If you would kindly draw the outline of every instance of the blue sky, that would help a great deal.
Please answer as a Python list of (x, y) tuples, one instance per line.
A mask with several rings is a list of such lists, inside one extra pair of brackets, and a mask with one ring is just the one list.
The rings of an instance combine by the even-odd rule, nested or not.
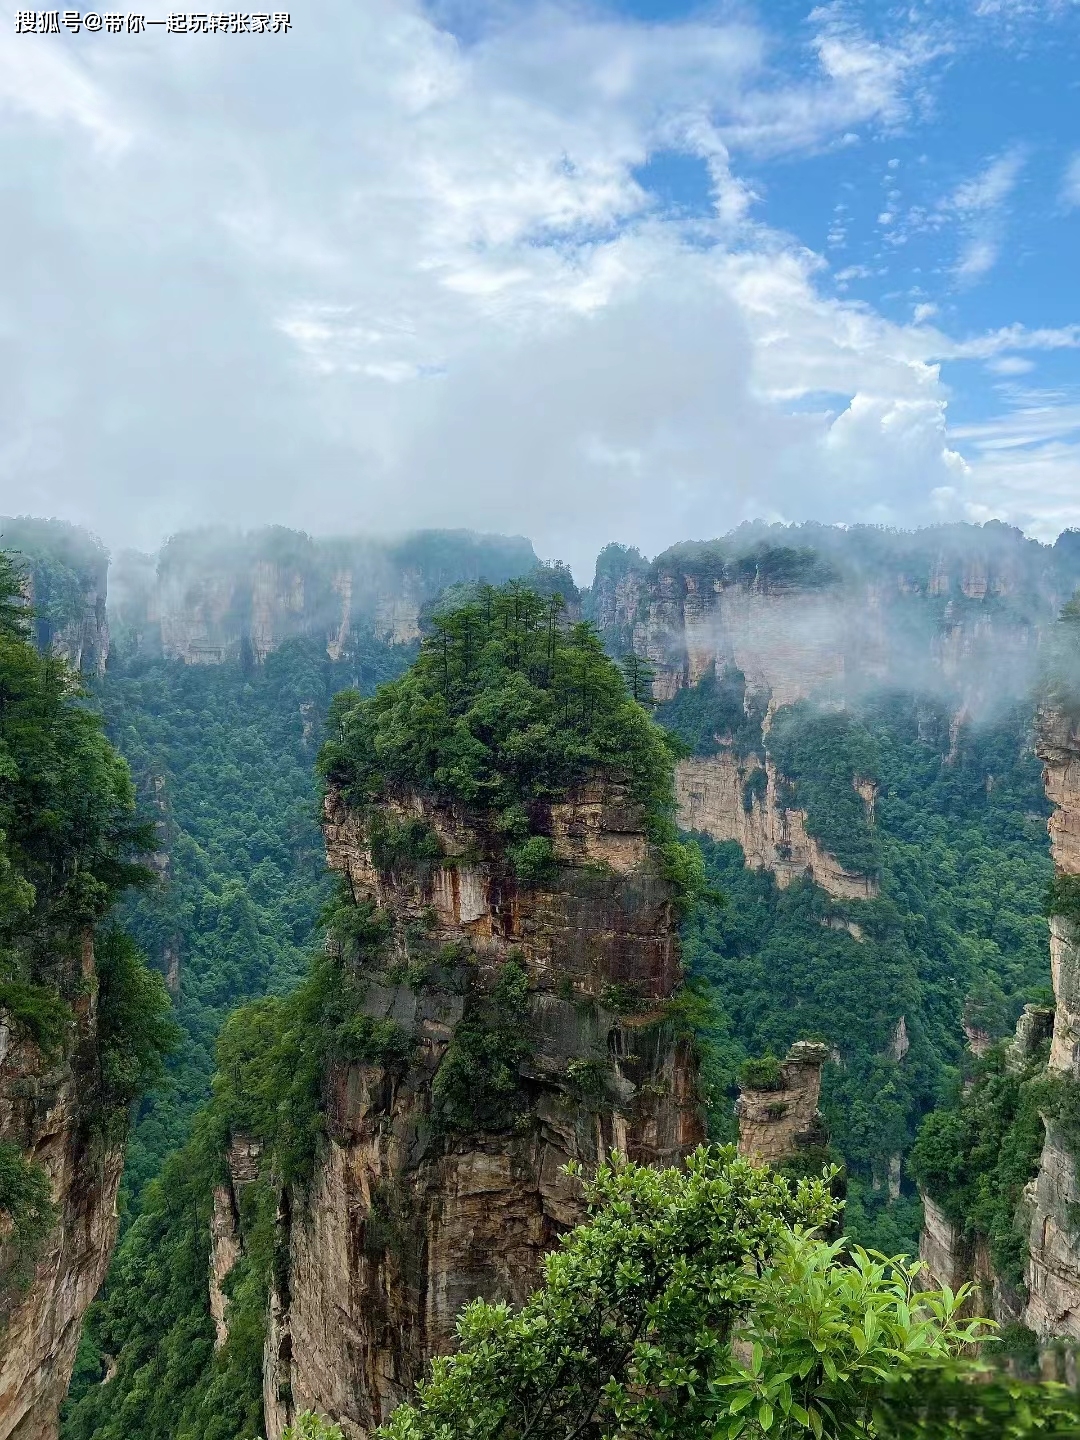
[(556, 0), (320, 0), (295, 11), (284, 38), (15, 35), (15, 8), (0, 0), (0, 509), (59, 514), (94, 526), (111, 544), (149, 547), (183, 524), (286, 522), (316, 532), (453, 524), (525, 533), (587, 577), (593, 554), (612, 537), (654, 552), (680, 538), (718, 534), (747, 518), (903, 524), (1001, 517), (1046, 540), (1080, 519), (1080, 6), (1077, 0), (953, 0), (937, 4), (713, 4)]

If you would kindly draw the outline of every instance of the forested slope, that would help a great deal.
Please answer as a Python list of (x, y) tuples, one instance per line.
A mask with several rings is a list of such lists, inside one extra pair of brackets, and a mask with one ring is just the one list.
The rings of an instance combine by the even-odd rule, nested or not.
[[(1031, 711), (1020, 707), (950, 734), (949, 712), (940, 702), (892, 693), (854, 713), (820, 715), (805, 705), (779, 714), (776, 759), (791, 780), (792, 802), (806, 807), (808, 829), (828, 850), (880, 877), (879, 898), (837, 901), (806, 879), (781, 890), (770, 872), (746, 868), (739, 845), (700, 838), (710, 876), (730, 899), (725, 909), (701, 912), (690, 921), (685, 952), (695, 972), (708, 980), (720, 1017), (716, 1027), (723, 1078), (730, 1088), (743, 1057), (770, 1052), (781, 1056), (795, 1038), (820, 1037), (833, 1047), (835, 1061), (826, 1067), (822, 1100), (836, 1147), (849, 1167), (848, 1227), (861, 1239), (887, 1249), (915, 1250), (921, 1213), (905, 1164), (922, 1115), (948, 1094), (967, 1059), (965, 1027), (983, 1043), (1009, 1033), (1025, 1001), (1048, 998), (1050, 981), (1043, 896), (1052, 872), (1045, 827), (1048, 808), (1031, 742)], [(851, 784), (856, 775), (878, 782), (873, 824)]]
[(302, 975), (329, 887), (318, 820), (313, 766), (328, 701), (339, 689), (355, 685), (367, 692), (408, 665), (416, 647), (379, 643), (368, 633), (355, 637), (347, 657), (332, 663), (318, 639), (302, 637), (287, 641), (260, 666), (228, 662), (210, 667), (115, 653), (100, 693), (109, 732), (130, 763), (145, 810), (158, 819), (160, 885), (130, 901), (125, 915), (133, 933), (169, 980), (184, 1041), (170, 1063), (166, 1084), (145, 1100), (135, 1121), (124, 1188), (130, 1198), (185, 1139), (191, 1115), (208, 1094), (216, 1035), (230, 1009), (250, 997), (289, 991)]

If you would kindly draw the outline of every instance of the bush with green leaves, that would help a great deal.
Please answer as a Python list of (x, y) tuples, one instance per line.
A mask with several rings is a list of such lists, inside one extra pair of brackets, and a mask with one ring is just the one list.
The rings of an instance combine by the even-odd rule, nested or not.
[[(0, 1140), (0, 1214), (6, 1216), (10, 1230), (0, 1251), (0, 1303), (21, 1289), (27, 1284), (55, 1217), (55, 1208), (52, 1202), (49, 1176), (42, 1166), (27, 1158), (15, 1143)], [(3, 1305), (0, 1304), (0, 1334), (3, 1328)]]
[(984, 1331), (982, 1323), (958, 1318), (965, 1294), (921, 1290), (918, 1267), (817, 1238), (814, 1229), (834, 1222), (839, 1210), (823, 1178), (792, 1183), (742, 1160), (729, 1148), (696, 1151), (684, 1170), (656, 1171), (617, 1160), (584, 1186), (590, 1216), (545, 1259), (544, 1286), (519, 1310), (478, 1300), (461, 1312), (456, 1354), (435, 1359), (413, 1402), (400, 1407), (378, 1434), (385, 1440), (566, 1440), (570, 1437), (669, 1440), (763, 1437), (847, 1440), (872, 1434), (875, 1405), (891, 1385), (941, 1366)]
[(513, 957), (505, 960), (491, 989), (486, 991), (475, 980), (467, 993), (464, 1015), (456, 1026), (448, 1048), (437, 1071), (432, 1088), (432, 1120), (437, 1130), (464, 1132), (505, 1130), (514, 1124), (525, 1105), (519, 1070), (532, 1049), (527, 1027), (528, 1001), (528, 975), (521, 961)]
[(291, 1425), (284, 1430), (283, 1440), (345, 1440), (341, 1428), (311, 1411), (299, 1414)]
[(1055, 876), (1048, 887), (1044, 907), (1047, 917), (1059, 916), (1074, 924), (1080, 924), (1080, 876), (1064, 874)]
[(783, 1074), (780, 1061), (775, 1056), (768, 1055), (758, 1058), (750, 1058), (744, 1061), (739, 1071), (739, 1086), (745, 1090), (768, 1091), (783, 1089)]

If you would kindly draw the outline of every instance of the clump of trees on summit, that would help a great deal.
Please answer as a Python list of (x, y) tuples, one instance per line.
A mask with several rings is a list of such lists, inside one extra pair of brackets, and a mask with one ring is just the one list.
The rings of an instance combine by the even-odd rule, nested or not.
[(566, 623), (564, 598), (557, 591), (546, 597), (520, 581), (499, 588), (480, 586), (472, 599), (436, 616), (417, 660), (407, 673), (383, 686), (369, 700), (346, 690), (331, 704), (327, 740), (318, 763), (325, 778), (342, 787), (349, 802), (362, 810), (394, 790), (420, 792), (479, 811), (500, 842), (510, 848), (524, 879), (542, 873), (550, 857), (530, 842), (545, 838), (534, 829), (541, 809), (597, 775), (621, 780), (646, 813), (652, 839), (661, 847), (666, 873), (683, 901), (702, 881), (700, 857), (693, 848), (679, 845), (674, 825), (673, 762), (686, 749), (678, 739), (653, 723), (589, 622)]

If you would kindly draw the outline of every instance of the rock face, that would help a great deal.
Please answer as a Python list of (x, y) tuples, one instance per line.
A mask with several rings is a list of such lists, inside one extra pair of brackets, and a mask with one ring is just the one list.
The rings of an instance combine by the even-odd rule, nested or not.
[[(50, 1065), (33, 1042), (16, 1038), (4, 1014), (0, 1011), (0, 1141), (17, 1144), (25, 1159), (43, 1168), (49, 1178), (56, 1219), (27, 1286), (14, 1294), (0, 1292), (0, 1440), (56, 1440), (59, 1409), (70, 1379), (84, 1314), (104, 1278), (115, 1238), (117, 1220), (115, 1204), (123, 1163), (122, 1146), (104, 1144), (86, 1131), (83, 1103), (93, 1088), (97, 1061), (94, 958), (91, 940), (86, 939), (70, 962), (83, 981), (83, 996), (76, 1008), (78, 1035), (72, 1061)], [(2, 1276), (3, 1246), (0, 1242), (0, 1272)]]
[[(718, 841), (738, 841), (748, 865), (773, 871), (782, 889), (798, 878), (809, 877), (836, 899), (868, 899), (878, 895), (877, 879), (847, 871), (807, 833), (805, 811), (785, 807), (780, 801), (777, 771), (769, 758), (764, 763), (755, 756), (740, 758), (733, 750), (722, 750), (717, 756), (680, 761), (675, 771), (679, 826), (684, 830), (706, 833)], [(755, 786), (755, 775), (765, 780), (765, 786)]]
[(425, 532), (398, 542), (378, 542), (370, 539), (314, 540), (301, 533), (275, 528), (246, 535), (217, 531), (189, 532), (173, 537), (156, 558), (127, 552), (119, 558), (114, 578), (115, 614), (127, 644), (191, 664), (215, 664), (231, 658), (257, 664), (291, 636), (318, 636), (334, 660), (346, 658), (354, 632), (367, 632), (396, 645), (418, 639), (420, 609), (450, 584), (480, 580), (498, 583), (531, 570), (538, 562), (527, 540), (455, 532)]
[(1043, 547), (1005, 526), (942, 526), (907, 534), (821, 526), (747, 527), (717, 542), (672, 547), (647, 567), (634, 552), (601, 555), (588, 611), (602, 630), (655, 664), (655, 698), (665, 701), (715, 667), (730, 663), (742, 670), (751, 689), (770, 692), (774, 708), (811, 695), (839, 699), (884, 680), (917, 687), (933, 675), (931, 688), (955, 691), (960, 702), (975, 710), (984, 699), (1023, 693), (1031, 682), (1039, 640), (1080, 580), (1080, 565), (1065, 547)]
[[(388, 813), (425, 821), (439, 836), (446, 859), (408, 877), (376, 870), (365, 825), (334, 792), (326, 798), (325, 829), (330, 864), (347, 878), (357, 898), (373, 898), (394, 917), (393, 945), (405, 963), (421, 930), (442, 952), (472, 957), (415, 990), (385, 974), (368, 984), (366, 1006), (372, 1015), (396, 1020), (416, 1039), (416, 1053), (403, 1072), (376, 1065), (341, 1065), (328, 1078), (327, 1141), (308, 1194), (283, 1196), (280, 1226), (289, 1261), (272, 1297), (265, 1371), (267, 1434), (277, 1440), (292, 1414), (310, 1407), (334, 1416), (349, 1437), (366, 1437), (410, 1391), (430, 1356), (451, 1348), (458, 1309), (476, 1295), (522, 1303), (538, 1282), (541, 1257), (583, 1215), (578, 1188), (561, 1170), (573, 1158), (592, 1168), (616, 1149), (641, 1162), (673, 1164), (702, 1138), (693, 1063), (687, 1046), (663, 1019), (663, 1006), (680, 980), (675, 916), (637, 809), (617, 789), (597, 785), (550, 809), (543, 822), (560, 862), (555, 879), (534, 888), (515, 881), (478, 819), (403, 795)], [(502, 1129), (442, 1130), (433, 1121), (432, 1083), (476, 992), (489, 988), (512, 960), (525, 968), (529, 990), (519, 1018), (528, 1056), (520, 1064), (521, 1110)]]
[(792, 1046), (786, 1059), (780, 1066), (778, 1083), (767, 1088), (757, 1089), (743, 1084), (736, 1106), (739, 1129), (738, 1151), (754, 1164), (778, 1164), (806, 1148), (825, 1144), (827, 1137), (823, 1119), (818, 1109), (822, 1068), (829, 1055), (828, 1046), (801, 1040)]
[(227, 1313), (228, 1301), (223, 1284), (243, 1253), (243, 1241), (240, 1223), (241, 1194), (245, 1186), (258, 1180), (261, 1143), (237, 1135), (231, 1141), (227, 1155), (228, 1182), (215, 1186), (212, 1198), (209, 1292), (210, 1310), (215, 1326), (215, 1348), (221, 1348), (228, 1336)]
[[(1076, 1154), (1069, 1148), (1058, 1124), (1049, 1118), (1038, 1174), (1025, 1196), (1028, 1219), (1029, 1260), (1025, 1276), (1030, 1294), (1024, 1321), (1042, 1340), (1061, 1336), (1080, 1341), (1080, 1232), (1075, 1219), (1080, 1193)], [(1049, 824), (1052, 853), (1059, 876), (1080, 876), (1080, 720), (1057, 711), (1041, 715), (1037, 748), (1044, 763), (1045, 788), (1054, 808)], [(1050, 921), (1050, 948), (1055, 1007), (1049, 1072), (1080, 1083), (1080, 926), (1057, 915)]]
[(25, 599), (33, 609), (33, 639), (40, 650), (64, 658), (78, 674), (101, 676), (104, 672), (110, 644), (106, 607), (109, 555), (99, 541), (88, 532), (59, 521), (0, 518), (0, 548), (11, 551), (22, 573)]

